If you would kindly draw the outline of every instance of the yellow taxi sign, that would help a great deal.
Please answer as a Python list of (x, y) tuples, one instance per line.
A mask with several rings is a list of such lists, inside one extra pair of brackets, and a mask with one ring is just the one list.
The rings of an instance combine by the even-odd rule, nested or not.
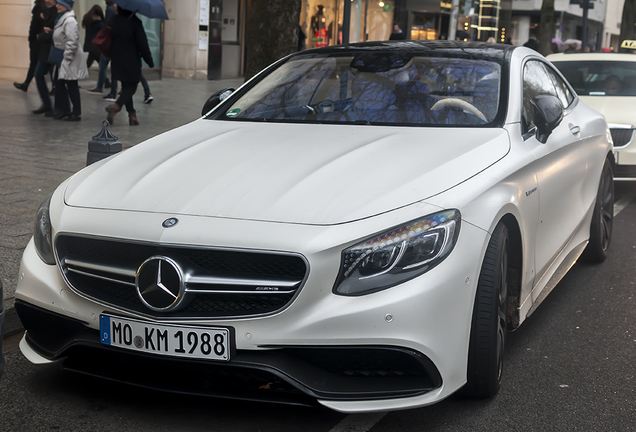
[(621, 48), (630, 49), (636, 49), (636, 40), (624, 40), (621, 45)]

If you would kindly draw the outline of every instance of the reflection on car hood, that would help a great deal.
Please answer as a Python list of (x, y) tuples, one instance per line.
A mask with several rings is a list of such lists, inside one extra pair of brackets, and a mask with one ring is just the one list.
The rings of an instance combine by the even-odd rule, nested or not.
[(587, 105), (593, 109), (602, 113), (605, 117), (608, 123), (616, 123), (621, 124), (636, 125), (636, 97), (626, 96), (580, 96), (580, 99)]
[(200, 120), (153, 138), (101, 163), (95, 164), (77, 174), (66, 187), (65, 201), (70, 206), (220, 217), (307, 224), (334, 224), (365, 218), (422, 200), (448, 189), (480, 172), (506, 155), (509, 150), (509, 138), (503, 129), (418, 128), (341, 125), (258, 123)]

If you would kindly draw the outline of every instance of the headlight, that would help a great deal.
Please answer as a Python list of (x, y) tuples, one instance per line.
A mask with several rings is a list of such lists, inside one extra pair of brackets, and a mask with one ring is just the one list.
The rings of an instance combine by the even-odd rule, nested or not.
[(349, 296), (360, 296), (389, 288), (423, 274), (437, 265), (452, 251), (459, 233), (460, 221), (460, 213), (456, 210), (447, 210), (400, 226), (347, 249), (343, 251), (340, 271), (333, 292), (337, 294)]
[(37, 213), (34, 229), (34, 241), (36, 250), (40, 258), (47, 264), (54, 265), (55, 261), (52, 244), (52, 233), (49, 212), (51, 197), (50, 195), (40, 206)]

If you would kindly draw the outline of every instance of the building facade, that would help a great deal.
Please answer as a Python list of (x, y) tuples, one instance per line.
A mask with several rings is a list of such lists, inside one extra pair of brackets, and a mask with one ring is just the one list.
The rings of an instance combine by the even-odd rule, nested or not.
[(621, 41), (619, 40), (622, 15), (625, 0), (607, 0), (604, 26), (603, 47), (610, 48), (613, 52), (618, 52)]
[[(218, 67), (214, 78), (232, 78), (242, 75), (244, 44), (244, 29), (246, 0), (163, 0), (170, 20), (151, 19), (138, 15), (144, 25), (155, 66), (154, 75), (192, 79), (208, 79), (210, 61), (209, 57), (213, 57)], [(29, 65), (28, 32), (33, 4), (33, 0), (0, 0), (0, 79), (16, 81), (23, 80)], [(73, 9), (80, 24), (84, 14), (96, 4), (105, 9), (105, 2), (101, 0), (76, 0)], [(217, 15), (218, 26), (210, 26), (210, 15)], [(84, 43), (85, 31), (80, 27), (80, 41)]]
[[(452, 0), (351, 0), (350, 42), (385, 40), (389, 38), (396, 23), (408, 39), (414, 40), (446, 38), (449, 33)], [(457, 38), (484, 41), (509, 42), (515, 45), (522, 45), (533, 35), (538, 36), (542, 0), (459, 0)], [(332, 45), (341, 42), (345, 1), (340, 0), (303, 0), (299, 24), (307, 36), (307, 48)], [(583, 40), (583, 10), (577, 3), (582, 0), (555, 0), (555, 28), (551, 38), (562, 40), (572, 39)], [(591, 0), (592, 8), (588, 9), (587, 26), (587, 41), (595, 49), (610, 45), (604, 24), (608, 2), (616, 3), (621, 2), (620, 9), (624, 0)], [(612, 25), (620, 24), (620, 12)]]
[[(512, 0), (512, 16), (510, 37), (513, 44), (520, 45), (526, 42), (532, 33), (536, 35), (539, 26), (542, 0)], [(579, 4), (571, 4), (569, 0), (555, 0), (555, 29), (552, 38), (563, 41), (570, 39), (583, 40), (583, 10)], [(587, 36), (588, 44), (592, 46), (595, 51), (603, 47), (603, 36), (606, 7), (606, 0), (595, 0), (591, 2), (593, 9), (588, 9)]]
[[(245, 28), (251, 2), (265, 0), (163, 0), (170, 20), (141, 18), (145, 27), (157, 72), (160, 76), (190, 79), (218, 79), (242, 76), (245, 62)], [(348, 25), (350, 42), (389, 40), (393, 31), (400, 32), (407, 40), (428, 40), (446, 38), (449, 33), (452, 0), (345, 0), (301, 0), (301, 10), (298, 24), (304, 35), (306, 48), (335, 45), (342, 42), (345, 16), (345, 3), (350, 6)], [(542, 0), (459, 0), (457, 38), (483, 41), (492, 40), (522, 45), (538, 30)], [(20, 81), (25, 76), (29, 60), (27, 35), (31, 16), (32, 0), (0, 0), (0, 79)], [(588, 42), (595, 49), (605, 47), (617, 49), (623, 0), (593, 0), (594, 8), (588, 11)], [(581, 0), (555, 0), (555, 28), (553, 38), (562, 40), (573, 39), (581, 40), (583, 35), (581, 6), (569, 3)], [(76, 0), (74, 9), (78, 20), (95, 4), (105, 7), (104, 0)], [(84, 29), (79, 36), (84, 40)]]

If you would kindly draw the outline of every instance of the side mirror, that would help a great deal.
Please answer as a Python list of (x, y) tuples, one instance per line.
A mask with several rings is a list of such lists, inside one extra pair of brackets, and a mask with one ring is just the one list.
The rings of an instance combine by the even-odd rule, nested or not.
[(205, 103), (202, 110), (202, 116), (205, 116), (207, 113), (224, 100), (228, 98), (235, 90), (234, 88), (225, 88), (227, 89), (220, 90), (211, 95)]
[(542, 143), (546, 143), (549, 136), (555, 128), (559, 125), (563, 118), (563, 106), (561, 102), (556, 96), (548, 95), (539, 95), (530, 100), (534, 122), (537, 128), (537, 132), (536, 136), (538, 141)]

